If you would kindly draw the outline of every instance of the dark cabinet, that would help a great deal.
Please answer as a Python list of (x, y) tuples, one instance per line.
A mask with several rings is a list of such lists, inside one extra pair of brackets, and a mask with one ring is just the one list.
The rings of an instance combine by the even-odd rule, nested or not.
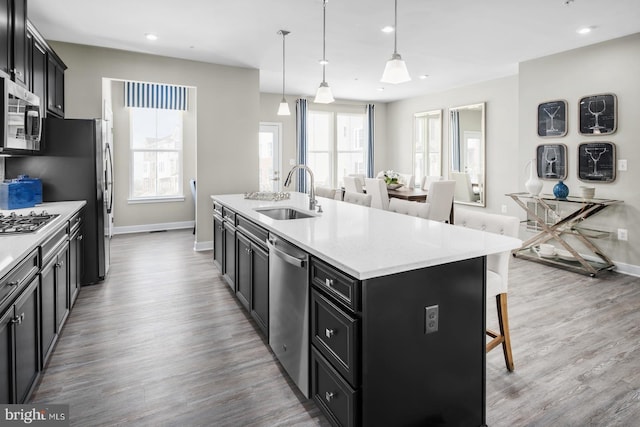
[(82, 218), (78, 216), (73, 226), (74, 220), (71, 221), (72, 224), (70, 233), (71, 235), (69, 242), (69, 281), (69, 308), (73, 307), (80, 290), (83, 271), (83, 264), (84, 242), (82, 222)]
[(15, 82), (27, 87), (28, 80), (28, 56), (27, 51), (28, 47), (26, 31), (26, 27), (27, 5), (26, 0), (7, 0), (0, 2), (0, 70), (11, 76)]
[(37, 248), (23, 259), (19, 264), (0, 280), (0, 313), (0, 404), (11, 403), (21, 403), (26, 400), (39, 374), (40, 363), (39, 354), (39, 328), (38, 324), (39, 308), (39, 279), (37, 275), (40, 259)]
[(44, 116), (46, 97), (47, 69), (46, 71), (47, 61), (46, 47), (35, 37), (32, 34), (29, 39), (30, 47), (30, 83), (29, 87), (31, 92), (32, 92), (40, 98), (41, 112)]
[(252, 295), (251, 314), (264, 334), (268, 337), (269, 301), (269, 263), (268, 252), (259, 246), (253, 244), (252, 249)]
[(224, 246), (223, 242), (224, 238), (224, 229), (221, 207), (219, 213), (214, 206), (213, 227), (213, 259), (214, 265), (218, 268), (221, 273), (223, 273), (223, 268)]
[(47, 112), (63, 118), (64, 116), (64, 71), (66, 67), (59, 60), (52, 52), (48, 52), (47, 59)]
[(236, 295), (238, 299), (245, 308), (250, 311), (251, 307), (251, 285), (252, 265), (251, 244), (250, 240), (241, 233), (236, 233), (236, 263), (237, 267), (236, 288)]
[(235, 292), (235, 226), (230, 222), (224, 220), (224, 257), (223, 276), (231, 288)]

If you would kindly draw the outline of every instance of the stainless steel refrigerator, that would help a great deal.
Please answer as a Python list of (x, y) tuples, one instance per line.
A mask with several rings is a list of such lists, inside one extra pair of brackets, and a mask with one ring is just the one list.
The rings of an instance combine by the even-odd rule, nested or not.
[(107, 135), (107, 122), (100, 119), (68, 119), (46, 118), (44, 122), (44, 153), (38, 156), (16, 157), (6, 158), (5, 176), (12, 179), (21, 173), (41, 179), (43, 187), (43, 202), (78, 200), (85, 200), (84, 229), (84, 270), (81, 284), (94, 284), (104, 279), (109, 269), (111, 229), (113, 210), (113, 197), (112, 174), (113, 168), (111, 147)]

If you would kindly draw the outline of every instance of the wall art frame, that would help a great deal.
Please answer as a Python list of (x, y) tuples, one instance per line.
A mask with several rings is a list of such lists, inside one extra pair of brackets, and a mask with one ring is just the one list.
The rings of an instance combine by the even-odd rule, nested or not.
[(578, 149), (578, 178), (583, 181), (594, 182), (611, 182), (615, 180), (616, 176), (616, 148), (614, 143), (610, 142), (589, 142), (579, 144)]
[(592, 95), (581, 98), (579, 102), (579, 133), (583, 135), (606, 135), (615, 133), (617, 129), (617, 95), (610, 93)]
[(563, 180), (567, 178), (567, 146), (563, 144), (542, 144), (537, 146), (536, 151), (536, 156), (537, 174), (539, 178), (553, 180)]
[(537, 128), (538, 136), (546, 138), (553, 137), (564, 137), (567, 133), (567, 115), (568, 105), (566, 100), (555, 100), (553, 101), (549, 101), (539, 104), (537, 110)]

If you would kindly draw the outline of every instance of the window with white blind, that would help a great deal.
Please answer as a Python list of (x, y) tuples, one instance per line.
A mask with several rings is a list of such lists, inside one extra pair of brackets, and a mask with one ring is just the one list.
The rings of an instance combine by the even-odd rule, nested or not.
[(307, 163), (314, 173), (315, 184), (335, 188), (341, 187), (343, 183), (343, 177), (352, 174), (366, 174), (367, 141), (366, 136), (366, 113), (318, 111), (308, 111), (308, 132)]
[(165, 199), (183, 198), (182, 172), (183, 126), (182, 111), (176, 110), (149, 108), (130, 108), (130, 191), (129, 197), (131, 201), (155, 201)]

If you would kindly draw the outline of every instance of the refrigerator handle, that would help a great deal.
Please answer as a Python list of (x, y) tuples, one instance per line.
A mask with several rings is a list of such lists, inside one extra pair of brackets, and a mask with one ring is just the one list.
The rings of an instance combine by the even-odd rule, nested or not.
[(108, 171), (111, 181), (107, 179), (107, 170), (105, 170), (105, 185), (108, 186), (109, 196), (109, 205), (107, 208), (107, 213), (110, 214), (112, 213), (113, 203), (113, 181), (112, 183), (113, 175), (113, 164), (110, 145), (107, 142), (106, 149), (107, 147), (108, 165)]

